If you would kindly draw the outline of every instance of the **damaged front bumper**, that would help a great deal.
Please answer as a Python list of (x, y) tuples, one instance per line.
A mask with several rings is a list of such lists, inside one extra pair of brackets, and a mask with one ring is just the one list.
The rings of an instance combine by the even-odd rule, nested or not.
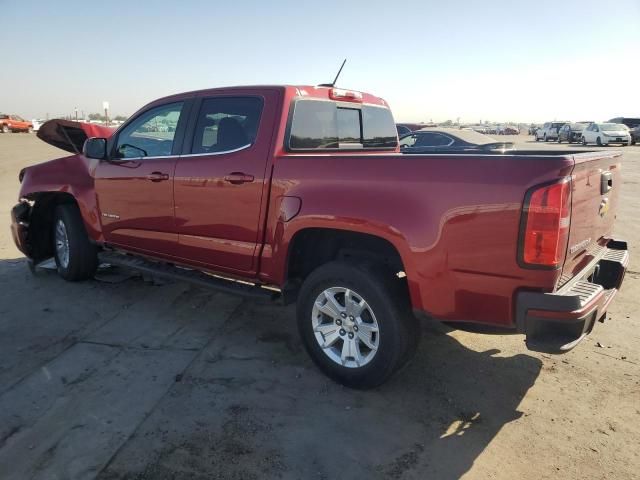
[(15, 244), (20, 251), (28, 257), (32, 256), (31, 255), (28, 242), (29, 223), (31, 214), (32, 206), (28, 201), (22, 201), (11, 209), (11, 232)]
[(528, 292), (518, 292), (516, 304), (516, 323), (518, 331), (526, 335), (526, 345), (530, 350), (549, 353), (563, 353), (572, 349), (592, 331), (596, 321), (604, 320), (609, 305), (617, 293), (622, 283), (629, 261), (626, 241), (610, 240), (597, 258), (578, 275), (556, 292), (550, 293)]

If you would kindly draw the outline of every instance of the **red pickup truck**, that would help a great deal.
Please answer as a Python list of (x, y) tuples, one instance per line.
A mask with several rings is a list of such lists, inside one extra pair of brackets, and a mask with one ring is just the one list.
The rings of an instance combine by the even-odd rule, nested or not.
[(57, 120), (41, 127), (39, 137), (73, 154), (21, 170), (19, 204), (12, 209), (12, 231), (16, 244), (34, 264), (54, 256), (60, 276), (71, 281), (92, 278), (100, 261), (248, 295), (277, 294), (284, 304), (297, 301), (298, 326), (305, 348), (322, 371), (347, 386), (365, 388), (381, 384), (410, 359), (420, 337), (420, 318), (487, 324), (521, 332), (531, 350), (561, 353), (572, 348), (602, 319), (621, 284), (628, 262), (627, 243), (611, 236), (622, 178), (619, 152), (535, 151), (401, 155), (393, 117), (385, 101), (370, 94), (322, 86), (268, 86), (212, 89), (181, 94), (157, 100), (142, 108), (116, 131)]

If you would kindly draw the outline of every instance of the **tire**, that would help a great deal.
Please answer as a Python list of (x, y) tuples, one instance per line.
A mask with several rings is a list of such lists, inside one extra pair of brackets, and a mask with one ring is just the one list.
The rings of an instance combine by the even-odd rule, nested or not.
[(600, 137), (598, 136), (596, 140), (596, 144), (599, 146), (602, 146), (602, 142)]
[[(350, 388), (367, 389), (381, 385), (412, 358), (420, 339), (420, 325), (411, 313), (408, 296), (404, 282), (385, 270), (374, 266), (334, 261), (319, 267), (308, 276), (301, 289), (297, 305), (297, 323), (302, 342), (314, 362), (323, 373), (335, 381)], [(344, 301), (345, 290), (349, 290), (352, 301), (365, 304), (361, 313), (349, 316)], [(320, 310), (318, 301), (323, 300), (327, 310)], [(322, 347), (320, 342), (331, 342), (330, 346)], [(351, 308), (359, 308), (354, 302)], [(368, 327), (364, 335), (363, 325)]]
[(581, 142), (583, 146), (586, 146), (587, 144), (586, 139), (583, 135), (581, 138)]
[(536, 132), (535, 137), (535, 141), (538, 142), (541, 140), (539, 138)]
[(562, 143), (560, 135), (558, 135), (557, 139), (557, 143), (560, 144)]
[(548, 142), (548, 141), (547, 137), (546, 132), (543, 137), (544, 142)]
[(71, 204), (57, 206), (55, 211), (52, 237), (58, 274), (67, 281), (79, 281), (89, 279), (93, 277), (98, 267), (97, 248), (89, 239), (77, 205)]
[(1, 131), (3, 132), (1, 133), (9, 133), (10, 131), (9, 127), (6, 125), (2, 125)]
[(27, 133), (32, 134), (33, 132), (33, 127), (28, 127), (26, 134)]

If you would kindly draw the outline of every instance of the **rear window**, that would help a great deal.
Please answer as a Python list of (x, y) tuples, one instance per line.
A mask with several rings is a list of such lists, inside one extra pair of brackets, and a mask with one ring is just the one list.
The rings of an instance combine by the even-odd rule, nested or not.
[(288, 148), (292, 150), (339, 149), (394, 149), (397, 145), (397, 134), (395, 124), (389, 108), (368, 105), (352, 104), (339, 104), (335, 102), (318, 100), (297, 100), (294, 105), (288, 140)]

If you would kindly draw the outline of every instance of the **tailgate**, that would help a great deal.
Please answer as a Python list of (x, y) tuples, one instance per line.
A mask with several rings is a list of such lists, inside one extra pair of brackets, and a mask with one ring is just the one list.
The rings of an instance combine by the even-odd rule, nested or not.
[(599, 252), (606, 242), (606, 237), (611, 236), (619, 199), (619, 191), (622, 185), (621, 174), (621, 165), (622, 155), (620, 151), (604, 152), (600, 151), (574, 155), (575, 167), (572, 174), (572, 210), (569, 237), (566, 258), (558, 287), (567, 282), (583, 269)]

